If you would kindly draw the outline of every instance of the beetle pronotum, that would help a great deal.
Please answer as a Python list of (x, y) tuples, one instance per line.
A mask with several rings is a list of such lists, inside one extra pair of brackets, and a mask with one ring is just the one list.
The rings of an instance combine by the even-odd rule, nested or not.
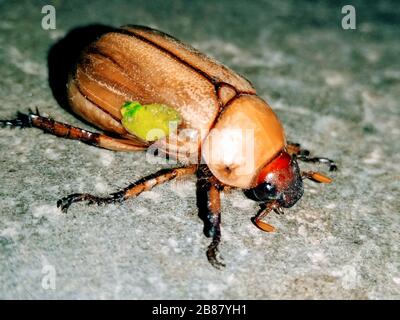
[[(121, 202), (167, 181), (196, 173), (208, 200), (206, 204), (205, 234), (213, 239), (207, 250), (207, 257), (211, 264), (217, 268), (224, 265), (217, 257), (218, 247), (221, 238), (220, 227), (221, 220), (220, 193), (225, 188), (242, 188), (248, 197), (259, 202), (262, 208), (252, 220), (256, 226), (265, 231), (273, 231), (274, 227), (261, 220), (271, 211), (282, 214), (282, 208), (292, 207), (303, 194), (303, 179), (307, 178), (317, 182), (328, 183), (332, 181), (320, 173), (299, 171), (297, 160), (327, 163), (331, 172), (337, 168), (330, 159), (310, 157), (308, 151), (301, 149), (299, 144), (287, 143), (282, 125), (268, 104), (256, 95), (256, 91), (250, 82), (228, 68), (172, 37), (156, 30), (140, 26), (126, 26), (106, 33), (85, 49), (70, 76), (67, 87), (70, 106), (74, 112), (105, 132), (101, 133), (91, 132), (41, 116), (38, 112), (25, 114), (19, 113), (16, 119), (0, 121), (2, 125), (25, 127), (36, 127), (59, 137), (79, 140), (88, 144), (116, 151), (139, 151), (155, 146), (162, 153), (179, 159), (183, 166), (172, 169), (165, 169), (142, 179), (117, 192), (101, 198), (90, 194), (71, 194), (59, 200), (56, 205), (65, 212), (73, 202), (86, 201), (90, 204)], [(170, 106), (180, 114), (183, 120), (174, 139), (168, 136), (153, 142), (144, 140), (128, 132), (122, 124), (121, 107), (126, 101), (137, 101), (142, 104), (161, 104)], [(250, 153), (243, 153), (242, 145), (230, 135), (232, 129), (251, 131), (252, 145)], [(189, 129), (196, 133), (194, 139), (183, 138), (178, 133)], [(195, 153), (196, 162), (191, 161)]]

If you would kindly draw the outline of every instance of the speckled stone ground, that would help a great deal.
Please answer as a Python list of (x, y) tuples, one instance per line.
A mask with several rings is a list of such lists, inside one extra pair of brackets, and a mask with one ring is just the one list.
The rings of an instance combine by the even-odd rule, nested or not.
[[(307, 182), (305, 195), (297, 205), (280, 217), (271, 215), (270, 222), (279, 227), (275, 234), (261, 233), (249, 220), (259, 207), (237, 190), (223, 197), (222, 254), (228, 267), (221, 271), (214, 270), (206, 261), (205, 250), (209, 242), (202, 234), (202, 223), (197, 214), (194, 179), (159, 187), (123, 204), (104, 207), (75, 205), (66, 216), (55, 207), (57, 199), (72, 192), (90, 192), (105, 194), (161, 167), (146, 163), (144, 154), (116, 153), (45, 135), (37, 130), (18, 130), (0, 129), (0, 298), (46, 298), (221, 299), (311, 299), (334, 298), (357, 299), (400, 298), (399, 214), (400, 112), (400, 76), (399, 5), (396, 1), (354, 2), (357, 14), (357, 30), (341, 29), (341, 3), (321, 2), (301, 6), (297, 1), (219, 1), (215, 3), (204, 1), (52, 1), (57, 11), (57, 29), (49, 31), (41, 29), (41, 1), (0, 1), (0, 118), (10, 118), (18, 110), (23, 111), (36, 106), (56, 119), (93, 130), (58, 105), (48, 83), (47, 53), (52, 46), (74, 28), (96, 23), (115, 26), (131, 23), (153, 26), (172, 34), (220, 60), (252, 80), (261, 96), (271, 104), (283, 122), (289, 138), (299, 142), (319, 155), (337, 159), (340, 169), (332, 185), (317, 185)], [(56, 290), (46, 290), (42, 285), (50, 269), (56, 272)]]

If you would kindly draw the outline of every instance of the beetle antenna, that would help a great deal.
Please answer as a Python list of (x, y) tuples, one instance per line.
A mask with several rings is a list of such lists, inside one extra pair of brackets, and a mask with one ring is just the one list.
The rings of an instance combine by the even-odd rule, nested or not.
[(266, 232), (271, 232), (275, 231), (275, 227), (269, 224), (262, 221), (262, 219), (266, 217), (271, 211), (279, 208), (278, 204), (275, 200), (271, 202), (266, 204), (262, 204), (260, 209), (256, 216), (251, 219), (254, 224), (260, 229)]
[(308, 172), (303, 171), (301, 174), (302, 178), (304, 179), (308, 179), (318, 183), (331, 183), (333, 180), (330, 178), (322, 174), (322, 173), (310, 171)]

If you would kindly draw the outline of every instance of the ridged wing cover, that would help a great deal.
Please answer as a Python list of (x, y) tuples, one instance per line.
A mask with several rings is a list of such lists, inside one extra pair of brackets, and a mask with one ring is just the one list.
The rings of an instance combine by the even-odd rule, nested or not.
[(212, 58), (207, 56), (191, 46), (186, 44), (171, 36), (157, 30), (141, 26), (127, 26), (122, 28), (146, 39), (169, 51), (181, 60), (186, 62), (199, 71), (203, 73), (215, 82), (218, 83), (226, 83), (235, 88), (238, 92), (245, 93), (255, 94), (255, 89), (249, 81), (229, 68)]

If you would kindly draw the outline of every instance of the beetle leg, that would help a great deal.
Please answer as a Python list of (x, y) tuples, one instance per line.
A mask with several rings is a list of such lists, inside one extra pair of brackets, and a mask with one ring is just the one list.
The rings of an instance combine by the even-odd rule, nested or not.
[(329, 167), (329, 171), (335, 171), (337, 170), (337, 166), (334, 161), (327, 158), (321, 157), (310, 157), (310, 153), (309, 150), (303, 149), (301, 148), (300, 144), (291, 142), (288, 142), (286, 148), (287, 148), (287, 152), (291, 155), (295, 155), (297, 160), (300, 160), (305, 162), (320, 163), (327, 164)]
[(198, 171), (197, 194), (197, 204), (199, 208), (199, 215), (204, 223), (204, 233), (206, 237), (213, 238), (206, 252), (207, 257), (212, 266), (218, 269), (226, 265), (217, 259), (218, 250), (218, 246), (221, 240), (221, 231), (220, 227), (221, 221), (221, 212), (220, 193), (224, 186), (212, 175), (207, 166), (201, 166)]
[(297, 158), (297, 159), (305, 162), (320, 163), (327, 164), (329, 167), (329, 171), (335, 171), (337, 170), (337, 166), (333, 160), (327, 158), (321, 157), (311, 157), (300, 155)]
[(31, 128), (33, 127), (41, 129), (45, 132), (59, 137), (81, 141), (88, 144), (116, 151), (137, 151), (147, 149), (146, 145), (137, 143), (128, 139), (119, 139), (103, 134), (92, 132), (57, 121), (50, 118), (41, 116), (37, 108), (35, 113), (31, 111), (27, 114), (18, 112), (16, 118), (11, 120), (0, 120), (0, 125), (4, 127), (7, 126), (25, 128)]
[(302, 149), (300, 144), (291, 142), (288, 141), (286, 146), (287, 152), (291, 155), (301, 156), (300, 155), (308, 156), (310, 155), (310, 151), (305, 149)]
[(212, 237), (212, 241), (208, 247), (207, 252), (206, 251), (208, 260), (214, 267), (218, 269), (226, 265), (217, 259), (218, 247), (221, 240), (221, 232), (220, 228), (221, 220), (221, 212), (220, 195), (220, 191), (216, 185), (211, 182), (208, 192), (208, 203), (207, 201), (208, 213), (207, 217), (209, 224), (207, 235), (208, 237)]
[(72, 203), (84, 201), (88, 201), (88, 204), (99, 204), (97, 205), (121, 202), (131, 197), (137, 196), (142, 192), (151, 190), (155, 186), (161, 184), (170, 180), (192, 174), (196, 172), (198, 166), (195, 165), (186, 167), (170, 169), (164, 169), (138, 180), (122, 190), (111, 194), (106, 197), (100, 197), (85, 193), (81, 194), (77, 193), (69, 195), (57, 201), (57, 207), (60, 207), (63, 212), (67, 212), (68, 208)]

